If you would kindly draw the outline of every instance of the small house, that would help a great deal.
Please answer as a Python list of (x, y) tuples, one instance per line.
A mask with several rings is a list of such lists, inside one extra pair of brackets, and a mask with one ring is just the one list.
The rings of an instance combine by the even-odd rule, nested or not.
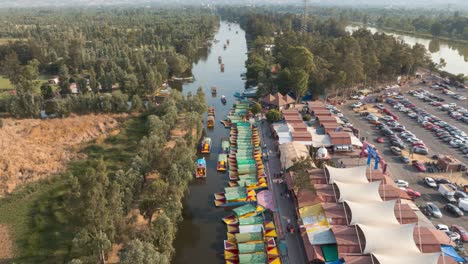
[(282, 95), (282, 94), (278, 92), (279, 93), (268, 95), (260, 99), (260, 102), (263, 106), (280, 110), (288, 109), (293, 108), (295, 104), (295, 100), (293, 98), (286, 94), (287, 95)]
[(352, 142), (350, 134), (346, 132), (329, 132), (328, 134), (330, 137), (330, 141), (334, 151), (352, 151)]

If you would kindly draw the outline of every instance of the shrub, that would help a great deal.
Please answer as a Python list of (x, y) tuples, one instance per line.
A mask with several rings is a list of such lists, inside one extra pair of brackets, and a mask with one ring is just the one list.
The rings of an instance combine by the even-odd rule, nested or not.
[(266, 115), (267, 120), (270, 122), (276, 122), (280, 120), (281, 118), (281, 113), (277, 110), (273, 109), (269, 111)]

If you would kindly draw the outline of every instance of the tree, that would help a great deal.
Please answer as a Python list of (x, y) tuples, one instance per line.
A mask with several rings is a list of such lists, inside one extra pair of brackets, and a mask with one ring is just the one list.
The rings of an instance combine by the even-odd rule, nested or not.
[(256, 102), (252, 105), (251, 110), (251, 111), (253, 115), (258, 115), (256, 114), (261, 113), (262, 109), (262, 106), (257, 102)]
[(172, 76), (180, 76), (190, 68), (190, 63), (186, 57), (184, 55), (176, 53), (172, 53), (168, 54), (167, 58), (167, 62), (169, 66), (170, 70)]
[(174, 250), (172, 243), (175, 236), (175, 226), (166, 215), (165, 213), (160, 213), (157, 217), (151, 226), (151, 234), (152, 242), (155, 246), (158, 251), (164, 252), (169, 255), (169, 257), (173, 254)]
[(311, 157), (301, 159), (297, 160), (294, 161), (293, 166), (289, 169), (294, 173), (293, 176), (293, 184), (295, 189), (299, 191), (305, 189), (314, 190), (313, 186), (309, 177), (309, 175), (306, 170), (312, 168), (313, 161), (312, 161)]
[(70, 88), (69, 78), (68, 69), (66, 65), (64, 64), (62, 64), (59, 70), (59, 83), (60, 91), (63, 96), (66, 96), (72, 93), (71, 89)]
[(52, 99), (54, 96), (53, 90), (51, 85), (47, 83), (43, 83), (40, 88), (41, 90), (41, 94), (44, 100)]
[(96, 74), (94, 70), (94, 69), (91, 68), (89, 72), (90, 72), (90, 77), (89, 82), (91, 90), (95, 93), (95, 94), (99, 92), (99, 84), (96, 78)]
[(144, 106), (143, 102), (140, 97), (136, 94), (132, 96), (131, 105), (132, 103), (132, 111), (139, 112), (143, 111), (144, 110)]
[(154, 214), (157, 210), (162, 208), (165, 204), (170, 193), (169, 185), (165, 180), (157, 179), (151, 183), (141, 200), (139, 207), (140, 210), (146, 219), (148, 219), (148, 223), (151, 225)]
[(272, 109), (268, 111), (266, 115), (267, 120), (271, 123), (279, 121), (281, 118), (281, 114), (278, 110), (274, 109)]
[(443, 24), (442, 26), (441, 22), (437, 21), (431, 26), (431, 31), (432, 35), (436, 36), (440, 36), (443, 29)]
[(3, 62), (3, 71), (12, 84), (14, 85), (19, 83), (19, 79), (21, 75), (22, 69), (16, 52), (12, 51), (13, 52), (8, 53), (5, 58)]
[(306, 92), (308, 87), (308, 82), (309, 74), (305, 71), (301, 69), (294, 69), (291, 73), (292, 77), (293, 75), (292, 82), (292, 86), (294, 90), (296, 97), (296, 101), (300, 101), (302, 97)]
[(79, 93), (84, 94), (88, 92), (87, 81), (85, 78), (78, 78), (78, 80), (76, 82), (76, 86)]
[(137, 239), (131, 241), (127, 244), (125, 246), (119, 254), (121, 264), (170, 264), (169, 260), (166, 255), (160, 254), (151, 243), (143, 242)]

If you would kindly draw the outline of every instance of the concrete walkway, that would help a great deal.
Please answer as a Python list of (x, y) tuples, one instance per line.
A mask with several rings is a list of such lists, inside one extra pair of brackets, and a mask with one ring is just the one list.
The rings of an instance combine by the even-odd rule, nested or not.
[[(295, 209), (292, 200), (283, 195), (287, 189), (286, 183), (278, 183), (278, 181), (273, 181), (273, 174), (279, 174), (281, 169), (281, 164), (275, 148), (275, 140), (270, 136), (271, 132), (269, 124), (266, 120), (258, 122), (259, 130), (262, 140), (262, 145), (266, 144), (268, 152), (269, 161), (265, 163), (265, 170), (267, 174), (269, 188), (272, 193), (276, 203), (277, 208), (277, 212), (280, 217), (280, 224), (277, 223), (277, 229), (281, 229), (283, 237), (279, 243), (285, 243), (287, 247), (287, 255), (282, 257), (283, 263), (298, 264), (307, 263), (307, 259), (304, 247), (297, 223), (297, 219), (295, 215)], [(288, 219), (294, 224), (296, 232), (292, 235), (286, 230)]]

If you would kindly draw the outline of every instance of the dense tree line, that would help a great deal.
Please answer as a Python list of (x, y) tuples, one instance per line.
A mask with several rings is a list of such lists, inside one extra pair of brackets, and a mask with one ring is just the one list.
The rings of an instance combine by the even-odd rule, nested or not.
[[(205, 9), (151, 9), (147, 8), (117, 9), (65, 9), (43, 10), (15, 9), (0, 12), (7, 22), (0, 24), (0, 38), (11, 39), (8, 43), (0, 46), (0, 57), (1, 73), (7, 77), (15, 87), (16, 95), (1, 98), (0, 111), (10, 112), (14, 116), (27, 117), (38, 116), (39, 110), (45, 108), (47, 102), (51, 100), (72, 97), (83, 97), (78, 100), (98, 100), (100, 103), (90, 103), (90, 112), (107, 112), (109, 107), (102, 107), (108, 98), (102, 94), (119, 90), (131, 100), (135, 94), (142, 98), (153, 96), (162, 83), (174, 76), (182, 76), (190, 74), (192, 62), (196, 60), (199, 49), (207, 46), (214, 29), (218, 23), (218, 18)], [(43, 84), (39, 93), (36, 87), (40, 86), (36, 80), (39, 73), (58, 76), (58, 86)], [(47, 106), (50, 111), (60, 112), (76, 112), (71, 102), (54, 102)], [(72, 85), (76, 86), (76, 91), (71, 90)]]
[[(293, 14), (256, 10), (261, 14), (248, 11), (228, 9), (220, 9), (221, 15), (239, 21), (251, 39), (250, 45), (251, 49), (246, 65), (247, 69), (247, 78), (256, 82), (263, 84), (263, 89), (259, 90), (261, 94), (277, 91), (284, 93), (293, 93), (298, 99), (309, 92), (315, 96), (348, 92), (359, 86), (372, 86), (382, 82), (391, 81), (396, 81), (398, 75), (412, 75), (418, 67), (430, 63), (425, 47), (421, 45), (409, 46), (391, 36), (379, 33), (373, 34), (363, 28), (350, 35), (344, 29), (346, 23), (330, 18), (320, 19), (313, 17), (308, 20), (308, 30), (305, 34), (300, 32), (300, 21), (301, 17)], [(264, 49), (266, 44), (274, 44), (275, 48), (271, 52)]]
[[(67, 257), (70, 263), (104, 263), (113, 244), (124, 244), (119, 256), (122, 263), (136, 263), (169, 264), (174, 253), (173, 242), (177, 229), (177, 223), (181, 220), (182, 200), (195, 169), (194, 161), (196, 152), (195, 148), (202, 131), (202, 121), (201, 114), (207, 110), (204, 93), (199, 89), (196, 94), (184, 97), (177, 90), (156, 109), (146, 117), (145, 134), (140, 141), (127, 167), (109, 168), (102, 157), (91, 158), (81, 165), (78, 171), (72, 171), (64, 176), (64, 186), (58, 197), (47, 201), (40, 207), (54, 210), (52, 214), (56, 222), (47, 224), (54, 228), (65, 225), (72, 237), (64, 236), (57, 237), (57, 244), (69, 244), (70, 248)], [(171, 139), (170, 132), (176, 125), (177, 117), (183, 117), (183, 122), (178, 124), (177, 128), (195, 132), (180, 138)], [(137, 223), (133, 217), (136, 208), (146, 220), (146, 224)], [(38, 212), (33, 221), (34, 225), (44, 225), (43, 215)], [(171, 140), (176, 144), (167, 144)]]

